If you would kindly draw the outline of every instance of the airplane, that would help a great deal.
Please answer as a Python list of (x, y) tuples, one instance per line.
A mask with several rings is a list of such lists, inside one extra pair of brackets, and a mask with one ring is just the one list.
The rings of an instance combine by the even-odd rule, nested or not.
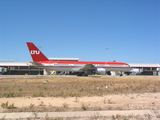
[(28, 63), (29, 66), (33, 66), (35, 67), (44, 69), (49, 70), (62, 71), (77, 72), (77, 76), (88, 76), (88, 74), (105, 74), (109, 71), (116, 71), (127, 72), (131, 70), (131, 68), (127, 63), (119, 62), (103, 62), (79, 61), (52, 61), (47, 58), (32, 42), (26, 42), (30, 53), (33, 60), (33, 62)]

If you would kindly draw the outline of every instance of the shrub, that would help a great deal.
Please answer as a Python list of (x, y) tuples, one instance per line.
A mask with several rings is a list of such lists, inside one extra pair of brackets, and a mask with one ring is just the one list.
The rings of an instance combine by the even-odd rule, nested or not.
[(67, 103), (63, 103), (62, 105), (64, 108), (68, 108), (69, 105)]
[(29, 107), (30, 109), (34, 108), (34, 104), (31, 103)]
[(13, 97), (14, 96), (14, 92), (9, 92), (11, 93), (4, 93), (3, 96), (8, 97), (6, 98)]
[(39, 95), (40, 97), (44, 97), (44, 96), (43, 92), (40, 92)]
[(87, 110), (89, 106), (90, 105), (84, 104), (86, 103), (81, 103), (81, 107), (83, 110)]
[(1, 103), (1, 107), (4, 109), (14, 109), (15, 107), (13, 102), (10, 106), (8, 103), (8, 101), (5, 103)]
[(22, 91), (22, 88), (19, 88), (19, 91)]

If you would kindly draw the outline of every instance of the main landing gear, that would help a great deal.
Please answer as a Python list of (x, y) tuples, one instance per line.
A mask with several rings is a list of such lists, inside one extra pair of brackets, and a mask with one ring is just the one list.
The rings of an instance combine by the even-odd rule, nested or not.
[(77, 76), (86, 76), (87, 78), (88, 74), (82, 73), (78, 73)]

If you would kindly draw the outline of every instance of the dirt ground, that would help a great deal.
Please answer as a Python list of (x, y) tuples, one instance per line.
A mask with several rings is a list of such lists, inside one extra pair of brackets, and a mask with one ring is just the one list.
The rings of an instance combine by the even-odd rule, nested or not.
[[(17, 108), (22, 108), (34, 106), (34, 108), (38, 107), (47, 108), (57, 107), (66, 108), (66, 110), (63, 109), (58, 111), (74, 111), (74, 109), (80, 110), (85, 110), (85, 109), (83, 109), (83, 105), (86, 106), (86, 111), (87, 110), (131, 110), (160, 110), (160, 93), (147, 93), (143, 94), (130, 94), (112, 95), (108, 95), (101, 97), (97, 96), (91, 97), (82, 97), (78, 98), (72, 97), (65, 98), (45, 97), (40, 97), (32, 98), (28, 97), (10, 98), (0, 98), (0, 103), (6, 103), (7, 100), (10, 103), (8, 104), (14, 103), (14, 106)], [(4, 110), (1, 106), (0, 111), (3, 112)]]
[[(132, 79), (130, 76), (128, 79), (131, 79), (131, 81), (127, 80), (126, 83), (123, 80), (128, 78), (124, 77), (124, 79), (122, 78), (117, 78), (110, 79), (111, 83), (109, 83), (109, 79), (107, 82), (108, 86), (120, 86), (119, 91), (121, 87), (124, 91), (117, 93), (117, 90), (112, 92), (115, 94), (111, 94), (110, 90), (110, 94), (105, 93), (107, 94), (99, 95), (97, 92), (91, 96), (86, 96), (86, 91), (84, 96), (82, 95), (78, 96), (76, 95), (72, 97), (70, 96), (64, 97), (64, 95), (56, 97), (52, 96), (39, 97), (34, 97), (30, 95), (26, 94), (24, 97), (23, 95), (19, 97), (15, 96), (16, 97), (1, 97), (0, 100), (1, 108), (0, 106), (0, 111), (1, 113), (6, 112), (28, 112), (28, 111), (32, 112), (36, 111), (47, 112), (51, 112), (72, 111), (91, 111), (118, 110), (154, 110), (157, 116), (156, 119), (160, 119), (160, 113), (158, 112), (160, 109), (160, 93), (158, 89), (159, 88), (160, 89), (159, 85), (160, 78), (158, 77), (153, 78), (149, 77), (150, 78), (144, 77), (139, 77)], [(101, 92), (105, 91), (104, 90), (100, 91), (101, 88), (97, 87), (97, 85), (101, 87), (106, 87), (106, 85), (103, 86), (103, 82), (101, 81), (105, 81), (104, 78), (98, 78), (101, 84), (100, 85), (98, 84), (95, 85), (95, 89)], [(14, 104), (14, 108), (12, 109), (2, 108), (2, 104), (7, 102), (8, 100), (8, 105)], [(31, 79), (23, 79), (20, 83), (17, 79), (17, 85), (22, 85), (19, 83), (25, 84), (30, 82), (31, 84)], [(129, 84), (132, 82), (135, 85), (140, 85), (135, 87), (140, 89), (134, 93), (135, 88), (130, 88)], [(148, 85), (147, 89), (151, 89), (151, 91), (143, 91), (145, 90), (138, 87), (144, 85)], [(8, 80), (7, 78), (9, 85), (14, 84), (15, 86), (15, 80), (10, 79)], [(27, 89), (25, 88), (20, 87), (16, 90), (19, 92), (23, 91), (25, 93), (24, 89)], [(4, 80), (1, 80), (1, 86), (0, 90), (3, 91), (6, 89), (2, 87), (3, 81), (6, 79), (2, 79)], [(94, 77), (91, 81), (91, 83), (95, 83), (96, 79)], [(70, 85), (73, 81), (76, 83), (78, 79), (70, 81), (69, 82)], [(83, 81), (79, 81), (78, 84), (85, 83), (87, 83)], [(152, 81), (154, 85), (150, 86), (147, 84), (150, 83), (151, 85)], [(90, 82), (89, 78), (80, 78), (82, 79), (89, 80)], [(125, 92), (125, 90), (131, 91), (131, 93)], [(124, 85), (125, 85), (125, 89), (122, 88), (122, 84)], [(54, 85), (55, 89), (56, 87), (55, 83), (58, 83), (54, 81)], [(81, 88), (77, 88), (80, 93)], [(66, 85), (68, 90), (70, 86)], [(155, 86), (156, 87), (156, 91), (153, 89)], [(63, 82), (61, 81), (62, 84), (64, 82), (64, 78), (63, 77)], [(41, 79), (41, 82), (45, 80)], [(49, 83), (47, 84), (51, 83), (49, 78)], [(13, 83), (9, 82), (11, 80)], [(155, 83), (156, 79), (157, 81), (155, 85)], [(152, 88), (152, 89), (148, 87), (154, 87)], [(146, 83), (144, 82), (146, 79)], [(126, 90), (126, 86), (127, 84), (127, 88)], [(19, 89), (20, 88), (22, 88), (22, 90)], [(106, 88), (104, 89), (108, 89), (110, 88)], [(37, 82), (36, 79), (35, 82)], [(120, 81), (122, 81), (123, 79), (122, 83)], [(5, 86), (7, 85), (6, 83)], [(134, 90), (129, 90), (132, 89)]]

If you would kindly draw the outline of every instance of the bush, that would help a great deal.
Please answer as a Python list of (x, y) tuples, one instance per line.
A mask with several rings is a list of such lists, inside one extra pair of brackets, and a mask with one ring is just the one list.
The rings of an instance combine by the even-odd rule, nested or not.
[(9, 92), (11, 93), (4, 93), (3, 96), (8, 97), (6, 98), (13, 97), (14, 96), (14, 92)]
[(22, 91), (22, 88), (19, 88), (19, 91)]
[(83, 110), (87, 110), (90, 104), (88, 105), (84, 103), (81, 103), (81, 107)]
[(1, 103), (1, 107), (4, 109), (14, 109), (15, 107), (13, 102), (10, 106), (8, 103), (8, 101), (5, 103)]
[(39, 95), (39, 97), (44, 97), (44, 96), (43, 92), (40, 92)]

